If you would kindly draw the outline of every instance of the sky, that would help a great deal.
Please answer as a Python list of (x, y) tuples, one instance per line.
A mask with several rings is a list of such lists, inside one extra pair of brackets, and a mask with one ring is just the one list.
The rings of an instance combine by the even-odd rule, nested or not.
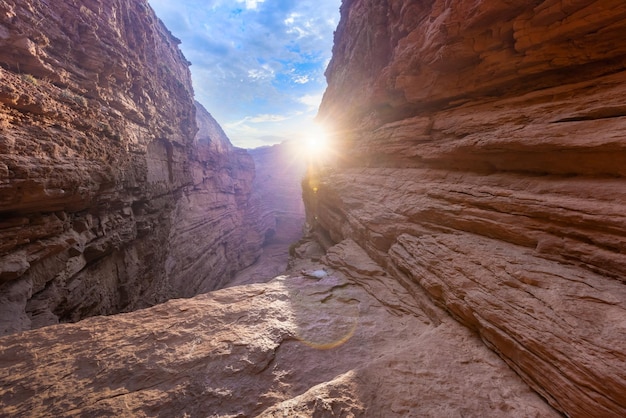
[(180, 48), (190, 62), (196, 100), (203, 104), (223, 128), (235, 146), (249, 148), (275, 144), (290, 139), (298, 139), (313, 128), (313, 121), (326, 86), (324, 73), (331, 56), (333, 33), (338, 23), (340, 0), (148, 0), (157, 15), (174, 35), (182, 41)]

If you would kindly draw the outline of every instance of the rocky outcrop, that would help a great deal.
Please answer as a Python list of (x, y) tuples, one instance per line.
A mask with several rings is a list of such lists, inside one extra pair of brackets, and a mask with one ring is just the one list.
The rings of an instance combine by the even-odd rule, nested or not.
[(230, 416), (253, 417), (317, 416), (330, 417), (362, 416), (367, 417), (479, 416), (554, 417), (559, 416), (473, 334), (425, 299), (420, 308), (408, 292), (377, 265), (353, 242), (348, 240), (329, 250), (325, 266), (302, 261), (304, 273), (278, 277), (269, 283), (234, 287), (125, 314), (87, 319), (75, 324), (64, 324), (0, 338), (0, 414), (4, 416)]
[[(177, 47), (178, 42), (160, 22), (145, 1), (113, 0), (34, 2), (0, 1), (0, 268), (0, 333), (5, 333), (102, 314), (132, 310), (219, 285), (220, 279), (255, 260), (265, 231), (246, 227), (254, 223), (254, 208), (248, 204), (253, 165), (251, 158), (229, 146), (225, 138), (203, 129), (198, 133), (188, 63)], [(200, 205), (207, 205), (210, 213), (202, 215)], [(198, 240), (202, 233), (211, 239)]]
[(503, 2), (476, 0), (466, 2), (424, 1), (344, 1), (332, 59), (327, 72), (329, 85), (318, 116), (335, 129), (335, 161), (310, 169), (304, 191), (309, 223), (314, 223), (320, 241), (329, 246), (350, 237), (414, 295), (424, 294), (475, 333), (555, 408), (572, 417), (626, 416), (626, 253), (625, 180), (626, 154), (624, 98), (626, 94), (626, 4), (610, 0)]
[(246, 150), (234, 148), (220, 126), (200, 104), (196, 103), (197, 111), (198, 132), (193, 150), (194, 157), (190, 159), (190, 169), (193, 179), (193, 185), (185, 189), (173, 212), (173, 226), (168, 241), (169, 251), (165, 266), (169, 280), (179, 292), (176, 296), (191, 296), (223, 287), (240, 271), (254, 263), (261, 255), (266, 233), (274, 227), (272, 220), (265, 217), (262, 204), (254, 193), (255, 163)]

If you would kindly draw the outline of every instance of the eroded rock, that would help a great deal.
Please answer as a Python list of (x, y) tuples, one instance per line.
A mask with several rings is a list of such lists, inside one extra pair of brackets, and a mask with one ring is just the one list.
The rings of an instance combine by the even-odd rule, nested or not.
[(626, 414), (625, 288), (626, 264), (624, 249), (626, 234), (624, 172), (626, 143), (622, 134), (626, 121), (622, 106), (626, 76), (623, 60), (626, 44), (620, 34), (626, 29), (624, 4), (609, 0), (514, 2), (471, 1), (460, 4), (436, 0), (427, 2), (344, 1), (332, 59), (327, 74), (329, 84), (318, 117), (335, 128), (335, 160), (312, 168), (304, 184), (308, 219), (327, 248), (348, 238), (356, 242), (423, 305), (430, 299), (475, 332), (555, 408), (572, 417), (622, 416)]
[(259, 207), (250, 201), (254, 164), (244, 151), (234, 149), (219, 127), (206, 113), (198, 110), (198, 124), (187, 60), (177, 47), (180, 41), (174, 38), (154, 14), (146, 1), (92, 1), (84, 2), (61, 1), (50, 4), (44, 2), (0, 1), (0, 220), (0, 282), (30, 283), (30, 293), (20, 292), (22, 311), (2, 305), (0, 311), (4, 325), (1, 334), (34, 326), (78, 320), (88, 316), (134, 310), (176, 297), (191, 296), (203, 290), (216, 288), (259, 256), (266, 229), (258, 218)]
[[(75, 324), (60, 325), (0, 338), (0, 413), (15, 416), (49, 415), (188, 416), (449, 416), (453, 415), (543, 417), (559, 416), (471, 332), (451, 319), (431, 303), (429, 315), (415, 304), (406, 289), (390, 277), (352, 241), (347, 241), (330, 250), (327, 257), (334, 260), (330, 266), (308, 261), (303, 266), (332, 271), (321, 279), (298, 275), (280, 276), (268, 283), (233, 287), (183, 300), (174, 300), (144, 310), (107, 317), (90, 318)], [(354, 271), (363, 266), (355, 279), (338, 271)]]

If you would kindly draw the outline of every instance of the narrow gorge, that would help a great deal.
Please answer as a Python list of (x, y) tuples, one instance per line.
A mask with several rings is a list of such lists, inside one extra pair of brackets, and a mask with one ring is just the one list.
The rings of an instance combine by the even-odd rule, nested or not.
[[(318, 120), (332, 136), (326, 155), (308, 159), (308, 167), (277, 165), (287, 145), (251, 151), (234, 148), (209, 112), (195, 101), (187, 62), (175, 38), (156, 17), (146, 0), (26, 1), (0, 0), (0, 334), (0, 416), (380, 417), (626, 417), (626, 104), (626, 4), (620, 0), (447, 1), (344, 0)], [(263, 250), (297, 240), (303, 225), (307, 236), (291, 244), (288, 269), (249, 269), (257, 259), (287, 256)]]
[(135, 310), (176, 297), (188, 297), (223, 286), (238, 271), (252, 264), (259, 257), (266, 230), (272, 226), (262, 223), (258, 201), (251, 198), (255, 164), (245, 151), (234, 148), (208, 112), (194, 103), (188, 64), (177, 47), (178, 42), (154, 15), (145, 2), (64, 2), (54, 7), (43, 2), (20, 3), (0, 2), (1, 118), (2, 122), (0, 204), (0, 279), (0, 332), (7, 333), (98, 315)]

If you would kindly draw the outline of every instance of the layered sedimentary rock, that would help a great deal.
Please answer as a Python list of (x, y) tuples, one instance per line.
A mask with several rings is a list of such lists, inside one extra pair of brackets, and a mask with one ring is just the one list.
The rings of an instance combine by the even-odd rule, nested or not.
[(260, 208), (258, 215), (258, 223), (265, 232), (263, 246), (263, 253), (254, 265), (239, 272), (229, 285), (234, 285), (266, 281), (284, 272), (289, 260), (289, 247), (301, 238), (303, 234), (305, 215), (302, 197), (301, 181), (306, 169), (306, 159), (304, 158), (302, 146), (296, 141), (286, 141), (280, 144), (248, 150), (254, 161), (255, 169), (255, 177), (252, 184), (253, 192), (253, 200)]
[(329, 251), (325, 265), (302, 263), (305, 273), (279, 277), (269, 283), (234, 287), (125, 314), (87, 319), (75, 324), (64, 324), (0, 338), (0, 415), (13, 416), (118, 416), (269, 417), (302, 416), (343, 417), (352, 416), (375, 417), (476, 416), (555, 417), (560, 416), (470, 332), (425, 299), (420, 308), (406, 289), (390, 277), (352, 241), (346, 240)]
[(259, 196), (265, 212), (275, 219), (276, 227), (273, 234), (268, 235), (268, 240), (282, 241), (288, 241), (294, 238), (298, 239), (304, 219), (305, 212), (302, 197), (301, 181), (305, 173), (306, 167), (306, 161), (302, 147), (298, 141), (292, 140), (275, 145), (253, 149), (248, 151), (255, 163), (255, 177), (253, 186), (256, 194)]
[(262, 204), (254, 192), (255, 165), (252, 158), (245, 150), (234, 148), (220, 126), (201, 105), (197, 104), (198, 131), (189, 164), (193, 182), (191, 186), (184, 189), (183, 195), (177, 202), (172, 216), (173, 224), (167, 243), (169, 250), (165, 265), (168, 281), (178, 290), (177, 297), (189, 296), (223, 287), (237, 272), (254, 263), (261, 255), (266, 233), (274, 227), (272, 220), (264, 217)]
[[(190, 296), (216, 278), (249, 264), (258, 254), (263, 232), (242, 232), (254, 209), (248, 206), (253, 164), (250, 158), (229, 146), (224, 138), (201, 131), (198, 136), (188, 63), (177, 47), (178, 42), (154, 15), (146, 1), (110, 0), (42, 2), (0, 1), (0, 297), (2, 333), (149, 306), (175, 296)], [(210, 229), (212, 240), (200, 241), (196, 237)], [(207, 205), (211, 214), (200, 214), (200, 205)], [(233, 256), (228, 254), (232, 246), (241, 251)], [(215, 247), (217, 233), (224, 245)], [(187, 262), (190, 255), (198, 256), (192, 265)], [(189, 232), (189, 241), (180, 237)]]
[(335, 129), (336, 159), (309, 172), (304, 196), (310, 223), (314, 223), (319, 238), (329, 246), (350, 237), (416, 296), (423, 293), (475, 333), (555, 408), (572, 417), (626, 416), (626, 218), (623, 211), (626, 206), (626, 109), (623, 104), (626, 97), (626, 5), (623, 1), (602, 0), (509, 2), (477, 0), (460, 2), (422, 1), (344, 1), (332, 59), (327, 72), (329, 84), (319, 117)]

